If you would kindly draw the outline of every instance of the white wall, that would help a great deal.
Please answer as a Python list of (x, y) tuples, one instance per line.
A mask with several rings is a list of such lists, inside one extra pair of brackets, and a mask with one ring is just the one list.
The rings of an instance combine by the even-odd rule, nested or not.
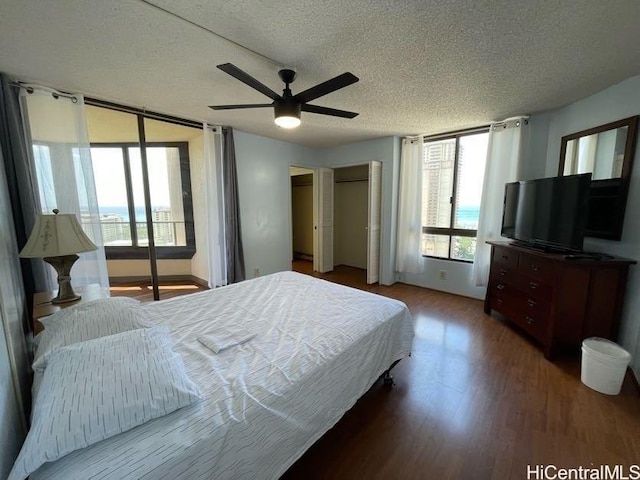
[[(549, 114), (549, 123), (548, 138), (540, 137), (536, 141), (547, 143), (546, 167), (546, 176), (556, 176), (558, 167), (561, 137), (576, 132), (632, 116), (640, 114), (640, 76), (636, 76), (591, 96)], [(640, 260), (640, 142), (636, 148), (634, 165), (632, 173), (622, 238), (620, 242), (592, 239), (585, 239), (585, 250), (600, 251), (625, 257)], [(618, 341), (633, 354), (632, 364), (636, 377), (640, 378), (640, 265), (635, 265), (630, 268), (624, 308)]]
[(208, 281), (209, 277), (208, 252), (207, 239), (207, 213), (205, 181), (206, 177), (205, 171), (203, 135), (189, 140), (189, 149), (190, 171), (194, 224), (196, 248), (196, 252), (190, 261), (190, 273), (196, 277), (203, 280)]
[(259, 269), (259, 274), (263, 275), (291, 269), (292, 252), (291, 237), (291, 202), (290, 165), (318, 167), (316, 150), (303, 146), (250, 134), (235, 130), (234, 135), (236, 156), (241, 224), (245, 263), (246, 277), (253, 278), (255, 269)]

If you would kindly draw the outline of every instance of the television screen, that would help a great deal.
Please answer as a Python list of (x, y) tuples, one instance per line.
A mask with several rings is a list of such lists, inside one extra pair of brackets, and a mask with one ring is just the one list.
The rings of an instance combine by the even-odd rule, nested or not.
[(582, 250), (588, 211), (588, 199), (591, 180), (591, 173), (585, 174), (547, 178), (509, 183), (505, 185), (504, 207), (501, 235), (519, 241), (537, 248), (577, 251)]

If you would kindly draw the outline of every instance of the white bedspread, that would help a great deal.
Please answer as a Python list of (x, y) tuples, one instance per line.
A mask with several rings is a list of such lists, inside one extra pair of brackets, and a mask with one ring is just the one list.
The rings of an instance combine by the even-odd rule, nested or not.
[[(176, 350), (183, 356), (188, 375), (201, 389), (204, 400), (43, 466), (30, 478), (88, 479), (190, 479), (211, 478), (276, 479), (319, 438), (334, 425), (392, 362), (409, 355), (413, 337), (413, 327), (409, 312), (402, 302), (334, 284), (292, 272), (282, 272), (214, 290), (149, 304), (143, 308), (153, 313), (154, 323), (169, 326)], [(215, 354), (196, 339), (219, 326), (239, 324), (256, 333), (255, 338)]]

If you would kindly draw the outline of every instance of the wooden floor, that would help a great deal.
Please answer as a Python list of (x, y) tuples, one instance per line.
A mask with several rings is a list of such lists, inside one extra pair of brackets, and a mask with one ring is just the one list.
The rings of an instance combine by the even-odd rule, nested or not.
[[(145, 283), (135, 284), (113, 286), (110, 287), (110, 293), (112, 297), (123, 296), (135, 298), (142, 302), (153, 301), (153, 291), (152, 286)], [(188, 283), (182, 284), (160, 285), (159, 288), (160, 300), (207, 290), (206, 288), (196, 284)]]
[[(365, 271), (348, 267), (339, 267), (330, 274), (316, 276), (404, 301), (412, 313), (416, 327), (412, 356), (402, 361), (393, 370), (396, 385), (390, 389), (377, 382), (339, 422), (306, 452), (283, 476), (283, 480), (302, 479), (527, 479), (527, 465), (554, 465), (558, 467), (640, 464), (640, 395), (630, 378), (626, 379), (621, 396), (608, 396), (597, 393), (580, 383), (579, 356), (551, 363), (545, 359), (540, 348), (509, 324), (484, 314), (481, 301), (403, 284), (390, 286), (365, 285)], [(132, 296), (144, 301), (153, 300), (150, 286), (112, 287), (112, 295)], [(196, 292), (203, 287), (163, 286), (162, 298)], [(293, 269), (313, 275), (310, 262), (294, 262)]]
[[(527, 479), (527, 466), (552, 464), (558, 467), (640, 464), (640, 395), (631, 379), (627, 377), (620, 396), (607, 396), (593, 391), (580, 382), (579, 356), (552, 363), (544, 359), (540, 348), (514, 328), (496, 318), (485, 315), (480, 301), (402, 284), (390, 286), (365, 286), (365, 271), (346, 267), (340, 267), (323, 278), (402, 300), (410, 307), (415, 323), (415, 338), (412, 356), (402, 361), (394, 370), (395, 386), (391, 389), (376, 383), (344, 417), (291, 467), (282, 479)], [(312, 274), (309, 262), (296, 262), (293, 269)]]

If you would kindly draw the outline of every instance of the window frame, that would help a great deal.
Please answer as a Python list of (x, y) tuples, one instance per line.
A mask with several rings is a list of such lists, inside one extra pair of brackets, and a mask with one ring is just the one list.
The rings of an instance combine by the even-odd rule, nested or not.
[[(189, 142), (150, 142), (146, 141), (145, 148), (164, 147), (177, 148), (179, 156), (184, 220), (186, 246), (161, 246), (155, 245), (156, 254), (158, 259), (190, 259), (196, 254), (195, 234), (189, 160)], [(135, 215), (135, 206), (133, 202), (133, 192), (130, 167), (129, 148), (142, 148), (139, 142), (95, 142), (90, 144), (90, 148), (121, 148), (125, 177), (127, 204), (129, 215), (129, 225), (133, 246), (104, 246), (107, 260), (120, 260), (149, 259), (149, 245), (141, 246), (137, 244), (137, 229)]]
[[(478, 127), (435, 135), (423, 138), (423, 145), (431, 142), (455, 139), (455, 150), (453, 170), (453, 182), (452, 191), (449, 202), (451, 206), (451, 212), (449, 222), (449, 227), (430, 227), (422, 225), (422, 234), (433, 235), (445, 235), (449, 236), (449, 241), (448, 256), (444, 257), (432, 255), (421, 254), (423, 258), (431, 258), (441, 260), (472, 264), (473, 260), (451, 258), (452, 248), (451, 238), (455, 236), (458, 237), (464, 237), (477, 238), (477, 229), (466, 229), (454, 228), (455, 220), (455, 204), (457, 196), (457, 189), (459, 154), (460, 138), (466, 136), (477, 134), (490, 132), (490, 125), (486, 125)], [(425, 208), (423, 203), (422, 208)]]

